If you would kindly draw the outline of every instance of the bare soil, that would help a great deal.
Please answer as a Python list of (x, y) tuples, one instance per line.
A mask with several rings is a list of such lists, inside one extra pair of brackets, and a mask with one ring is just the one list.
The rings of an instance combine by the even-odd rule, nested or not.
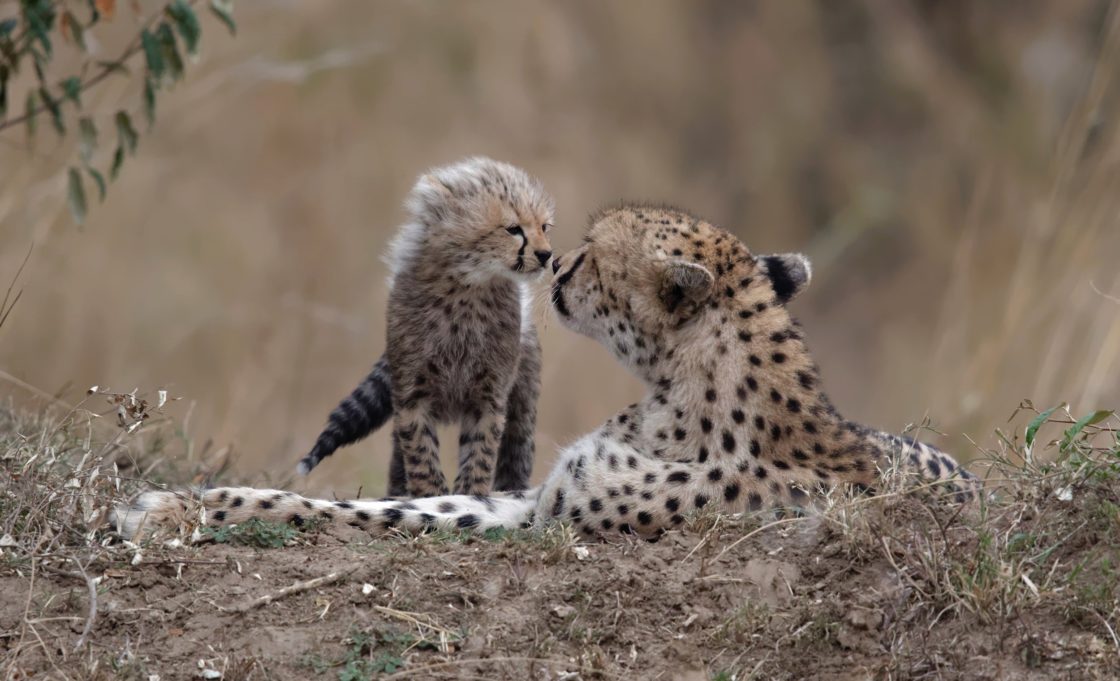
[[(97, 565), (97, 609), (88, 649), (72, 652), (90, 613), (87, 586), (81, 575), (38, 572), (29, 593), (30, 570), (6, 571), (0, 579), (0, 651), (24, 649), (8, 677), (298, 679), (304, 678), (537, 679), (1120, 679), (1120, 657), (1101, 622), (1079, 621), (1044, 599), (1008, 618), (991, 619), (951, 603), (925, 603), (917, 592), (929, 586), (909, 581), (884, 557), (866, 559), (853, 552), (851, 541), (820, 518), (791, 519), (758, 532), (725, 552), (750, 526), (732, 519), (712, 517), (694, 521), (692, 531), (669, 534), (657, 543), (574, 544), (565, 536), (534, 538), (515, 534), (494, 539), (447, 537), (396, 538), (374, 541), (359, 533), (332, 530), (303, 535), (279, 550), (216, 543), (190, 548), (141, 550), (136, 564)], [(257, 598), (330, 573), (342, 573), (336, 581), (238, 611)], [(35, 624), (21, 639), (12, 637), (26, 616)]]

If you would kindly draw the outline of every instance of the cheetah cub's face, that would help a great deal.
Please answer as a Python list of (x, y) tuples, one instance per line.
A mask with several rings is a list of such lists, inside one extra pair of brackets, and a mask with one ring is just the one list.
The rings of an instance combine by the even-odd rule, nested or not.
[(421, 177), (408, 200), (408, 208), (425, 227), (429, 238), (436, 239), (456, 252), (455, 267), (463, 272), (482, 277), (502, 275), (518, 279), (537, 276), (546, 269), (552, 258), (552, 250), (548, 234), (555, 220), (554, 202), (539, 181), (515, 166), (482, 157), (474, 157), (458, 163), (433, 170)]
[(753, 256), (737, 238), (709, 223), (679, 211), (641, 206), (625, 206), (595, 215), (581, 247), (555, 260), (551, 299), (562, 324), (605, 345), (625, 364), (647, 379), (656, 374), (659, 363), (688, 353), (701, 361), (722, 346), (724, 352), (735, 356), (734, 345), (718, 339), (735, 335), (737, 329), (758, 324), (780, 326), (783, 322), (774, 315), (788, 317), (783, 305), (802, 291), (811, 279), (808, 260), (800, 254)]

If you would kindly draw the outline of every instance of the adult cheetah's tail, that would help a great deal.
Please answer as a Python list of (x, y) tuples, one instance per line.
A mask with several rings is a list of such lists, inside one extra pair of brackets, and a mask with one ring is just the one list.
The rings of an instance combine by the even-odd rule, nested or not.
[(339, 448), (360, 440), (379, 428), (390, 418), (393, 412), (391, 396), (390, 369), (386, 357), (382, 356), (367, 376), (329, 415), (328, 422), (312, 449), (297, 465), (297, 471), (302, 475), (306, 475), (324, 459), (332, 454)]
[(193, 494), (159, 491), (142, 493), (132, 504), (115, 510), (112, 521), (121, 536), (129, 540), (163, 531), (181, 530), (186, 535), (195, 527), (230, 525), (245, 522), (253, 518), (302, 526), (310, 522), (336, 523), (357, 527), (373, 534), (384, 534), (396, 529), (414, 532), (433, 530), (477, 530), (527, 528), (532, 523), (538, 490), (499, 494), (493, 497), (455, 495), (429, 498), (333, 501), (306, 498), (288, 491), (238, 487), (224, 487)]
[(934, 446), (906, 437), (886, 435), (886, 439), (894, 455), (895, 465), (903, 472), (915, 475), (920, 479), (950, 493), (957, 502), (966, 503), (978, 499), (982, 491), (982, 481), (956, 462), (951, 456)]

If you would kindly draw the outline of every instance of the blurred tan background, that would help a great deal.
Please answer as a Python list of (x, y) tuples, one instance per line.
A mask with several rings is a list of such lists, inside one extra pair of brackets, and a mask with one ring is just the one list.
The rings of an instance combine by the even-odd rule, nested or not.
[[(74, 402), (93, 383), (124, 391), (165, 387), (184, 400), (168, 407), (195, 443), (235, 449), (237, 470), (251, 480), (281, 482), (314, 440), (329, 413), (384, 349), (385, 270), (379, 255), (403, 216), (400, 205), (415, 176), (427, 167), (479, 152), (520, 165), (541, 178), (557, 199), (561, 218), (553, 236), (559, 250), (576, 245), (590, 210), (623, 198), (661, 200), (693, 210), (734, 231), (755, 251), (804, 250), (816, 264), (813, 285), (792, 307), (805, 327), (835, 401), (849, 417), (897, 431), (928, 416), (963, 459), (976, 453), (965, 434), (985, 444), (1024, 397), (1044, 406), (1068, 400), (1078, 412), (1115, 406), (1120, 395), (1120, 35), (1115, 8), (1100, 0), (787, 2), (488, 2), (255, 0), (237, 4), (238, 37), (206, 19), (201, 60), (161, 103), (157, 124), (83, 228), (75, 228), (66, 210), (62, 168), (74, 151), (45, 128), (30, 152), (21, 129), (0, 134), (0, 280), (5, 285), (34, 241), (20, 303), (0, 334), (0, 370)], [(545, 356), (536, 477), (543, 475), (555, 449), (641, 394), (640, 387), (596, 345), (544, 320)], [(320, 493), (382, 492), (389, 435), (384, 432), (325, 461), (302, 487)], [(122, 81), (106, 83), (86, 103), (105, 116), (138, 94)], [(0, 391), (31, 403), (28, 392), (5, 386)]]

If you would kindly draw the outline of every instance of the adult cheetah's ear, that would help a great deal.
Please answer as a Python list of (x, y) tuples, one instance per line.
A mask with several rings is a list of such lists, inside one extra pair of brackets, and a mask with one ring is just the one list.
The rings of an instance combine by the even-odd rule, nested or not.
[(764, 267), (780, 303), (785, 304), (801, 293), (810, 283), (812, 273), (810, 263), (807, 257), (799, 253), (787, 253), (760, 257)]
[(683, 320), (692, 316), (709, 298), (714, 281), (713, 275), (701, 265), (682, 261), (671, 261), (662, 274), (659, 292), (659, 298), (667, 311)]

